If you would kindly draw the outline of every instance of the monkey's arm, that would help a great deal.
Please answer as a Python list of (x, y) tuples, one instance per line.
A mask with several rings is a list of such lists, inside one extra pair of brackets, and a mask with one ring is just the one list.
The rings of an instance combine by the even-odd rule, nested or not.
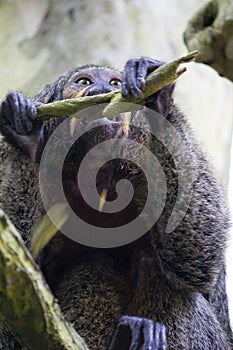
[(0, 131), (5, 138), (9, 142), (15, 146), (20, 148), (27, 153), (30, 158), (34, 161), (36, 161), (37, 152), (43, 146), (44, 142), (44, 125), (42, 121), (36, 119), (37, 114), (36, 107), (39, 103), (34, 102), (30, 99), (25, 98), (21, 93), (17, 92), (10, 92), (3, 101), (0, 107)]
[[(206, 292), (215, 281), (223, 264), (224, 252), (226, 245), (226, 232), (228, 228), (228, 212), (218, 183), (209, 164), (199, 146), (193, 138), (189, 125), (173, 103), (172, 96), (175, 84), (171, 84), (153, 95), (146, 100), (146, 105), (162, 115), (176, 131), (185, 149), (185, 155), (176, 145), (174, 148), (177, 154), (170, 154), (165, 145), (158, 145), (155, 140), (152, 151), (159, 160), (166, 177), (167, 193), (165, 208), (158, 222), (152, 230), (152, 237), (154, 248), (154, 252), (168, 277), (175, 281), (176, 286), (191, 288), (200, 292)], [(146, 75), (164, 63), (155, 60), (142, 58), (134, 60), (129, 60), (126, 64), (123, 75), (122, 92), (123, 96), (142, 96)], [(167, 232), (167, 224), (178, 196), (177, 192), (180, 185), (179, 181), (182, 171), (188, 173), (185, 169), (177, 169), (175, 161), (180, 157), (185, 157), (184, 167), (189, 164), (187, 170), (192, 172), (192, 182), (190, 188), (190, 201), (184, 209), (184, 214), (178, 226), (173, 231)], [(166, 135), (170, 143), (175, 143), (171, 135)]]

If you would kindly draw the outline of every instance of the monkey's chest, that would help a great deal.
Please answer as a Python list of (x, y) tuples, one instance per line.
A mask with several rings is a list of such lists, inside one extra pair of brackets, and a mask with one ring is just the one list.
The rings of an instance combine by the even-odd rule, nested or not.
[[(147, 191), (146, 180), (144, 174), (140, 172), (134, 164), (129, 162), (126, 164), (117, 160), (107, 163), (102, 169), (92, 172), (86, 164), (85, 176), (77, 178), (81, 174), (78, 172), (75, 180), (68, 181), (64, 180), (63, 184), (65, 194), (70, 206), (78, 217), (82, 220), (93, 226), (107, 228), (117, 227), (125, 225), (131, 222), (138, 216), (146, 201), (147, 195)], [(135, 169), (129, 169), (130, 166)], [(127, 169), (123, 169), (124, 165)]]
[(83, 336), (89, 347), (92, 349), (104, 350), (108, 344), (114, 331), (116, 321), (124, 312), (126, 300), (126, 291), (127, 281), (125, 273), (118, 269), (111, 258), (106, 254), (92, 253), (94, 254), (88, 254), (81, 259), (79, 263), (63, 276), (56, 289), (56, 297), (58, 298), (60, 306), (66, 317), (74, 326), (81, 336)]

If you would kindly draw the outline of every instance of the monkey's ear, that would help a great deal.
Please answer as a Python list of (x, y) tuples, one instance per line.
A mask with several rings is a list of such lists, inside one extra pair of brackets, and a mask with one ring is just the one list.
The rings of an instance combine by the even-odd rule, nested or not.
[(153, 109), (157, 112), (161, 114), (165, 117), (168, 115), (170, 108), (173, 103), (173, 93), (175, 85), (174, 83), (165, 87), (148, 98), (146, 102), (146, 106), (149, 108)]

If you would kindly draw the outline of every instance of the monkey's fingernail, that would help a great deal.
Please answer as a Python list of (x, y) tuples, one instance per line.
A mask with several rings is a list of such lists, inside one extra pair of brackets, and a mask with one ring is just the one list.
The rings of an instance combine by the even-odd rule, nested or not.
[(100, 200), (98, 210), (100, 212), (102, 212), (104, 205), (106, 201), (108, 191), (107, 189), (103, 189), (100, 196)]
[(144, 98), (143, 97), (143, 93), (140, 89), (136, 88), (138, 89), (134, 88), (136, 89), (132, 89), (131, 93), (133, 98), (140, 99)]
[(122, 83), (121, 92), (122, 96), (125, 98), (127, 98), (129, 94), (129, 92), (126, 86), (126, 83)]
[(146, 84), (145, 79), (139, 78), (138, 77), (137, 82), (139, 89), (143, 91), (145, 87)]

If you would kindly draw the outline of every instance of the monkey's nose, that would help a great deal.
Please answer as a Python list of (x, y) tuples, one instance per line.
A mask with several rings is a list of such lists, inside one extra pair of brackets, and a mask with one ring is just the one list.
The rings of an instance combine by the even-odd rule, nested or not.
[(100, 85), (92, 85), (88, 88), (86, 90), (84, 94), (84, 96), (91, 96), (95, 95), (102, 94), (114, 91), (114, 89), (111, 85), (107, 84), (102, 84)]

